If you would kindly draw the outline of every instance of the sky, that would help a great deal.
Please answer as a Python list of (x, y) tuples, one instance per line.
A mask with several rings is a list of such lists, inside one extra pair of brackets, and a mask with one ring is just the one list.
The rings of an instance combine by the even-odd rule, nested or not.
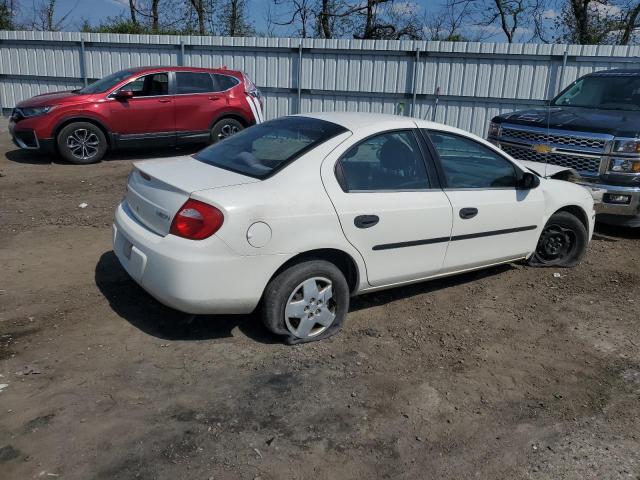
[[(78, 30), (85, 19), (94, 25), (109, 16), (128, 15), (128, 0), (57, 0), (57, 17), (70, 13), (65, 25), (67, 30)], [(267, 16), (268, 6), (273, 2), (270, 0), (248, 0), (250, 18), (258, 32), (267, 32)], [(398, 3), (414, 3), (417, 7), (416, 16), (422, 17), (427, 12), (439, 9), (445, 0), (398, 0)], [(33, 9), (33, 4), (40, 0), (19, 0), (20, 10), (20, 15), (23, 19), (28, 16)], [(484, 41), (504, 41), (504, 36), (497, 27), (494, 34), (487, 37)], [(284, 36), (286, 32), (280, 30), (279, 34)]]

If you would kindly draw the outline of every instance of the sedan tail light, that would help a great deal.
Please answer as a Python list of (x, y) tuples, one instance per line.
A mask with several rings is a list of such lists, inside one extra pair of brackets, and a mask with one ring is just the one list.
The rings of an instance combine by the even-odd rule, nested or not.
[(220, 210), (208, 204), (189, 198), (175, 215), (170, 228), (170, 233), (174, 235), (193, 240), (201, 240), (209, 237), (219, 230), (223, 223), (224, 217)]

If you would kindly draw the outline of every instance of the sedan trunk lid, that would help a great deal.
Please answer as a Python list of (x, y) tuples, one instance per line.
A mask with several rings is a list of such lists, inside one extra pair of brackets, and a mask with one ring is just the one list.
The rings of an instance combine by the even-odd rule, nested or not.
[(132, 215), (141, 223), (154, 232), (163, 236), (169, 233), (172, 219), (193, 192), (210, 189), (255, 182), (259, 180), (212, 166), (196, 160), (190, 156), (182, 156), (169, 159), (153, 160), (135, 163), (134, 168), (129, 177), (127, 188), (126, 200)]

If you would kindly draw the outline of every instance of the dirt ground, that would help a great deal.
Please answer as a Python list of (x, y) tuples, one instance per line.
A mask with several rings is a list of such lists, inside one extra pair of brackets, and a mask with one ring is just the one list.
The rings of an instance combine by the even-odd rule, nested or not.
[(176, 152), (121, 152), (94, 166), (71, 166), (14, 149), (2, 123), (0, 137), (0, 477), (5, 480), (39, 478), (92, 479), (608, 479), (640, 479), (640, 231), (599, 227), (583, 265), (571, 270), (533, 269), (516, 264), (355, 299), (343, 332), (324, 342), (292, 347), (284, 345), (265, 331), (255, 315), (236, 317), (190, 317), (159, 305), (126, 276), (111, 251), (111, 222), (133, 160)]

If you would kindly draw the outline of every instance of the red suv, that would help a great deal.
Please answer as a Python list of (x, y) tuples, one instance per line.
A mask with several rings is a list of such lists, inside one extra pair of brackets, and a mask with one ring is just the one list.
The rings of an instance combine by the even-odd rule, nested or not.
[(172, 145), (195, 142), (215, 142), (263, 120), (263, 102), (259, 91), (245, 73), (224, 69), (210, 69), (183, 67), (142, 67), (127, 69), (114, 73), (79, 90), (39, 95), (19, 103), (13, 111), (9, 126), (14, 141), (20, 148), (50, 152), (56, 152), (72, 163), (85, 164), (99, 161), (109, 149), (128, 146), (153, 145)]

